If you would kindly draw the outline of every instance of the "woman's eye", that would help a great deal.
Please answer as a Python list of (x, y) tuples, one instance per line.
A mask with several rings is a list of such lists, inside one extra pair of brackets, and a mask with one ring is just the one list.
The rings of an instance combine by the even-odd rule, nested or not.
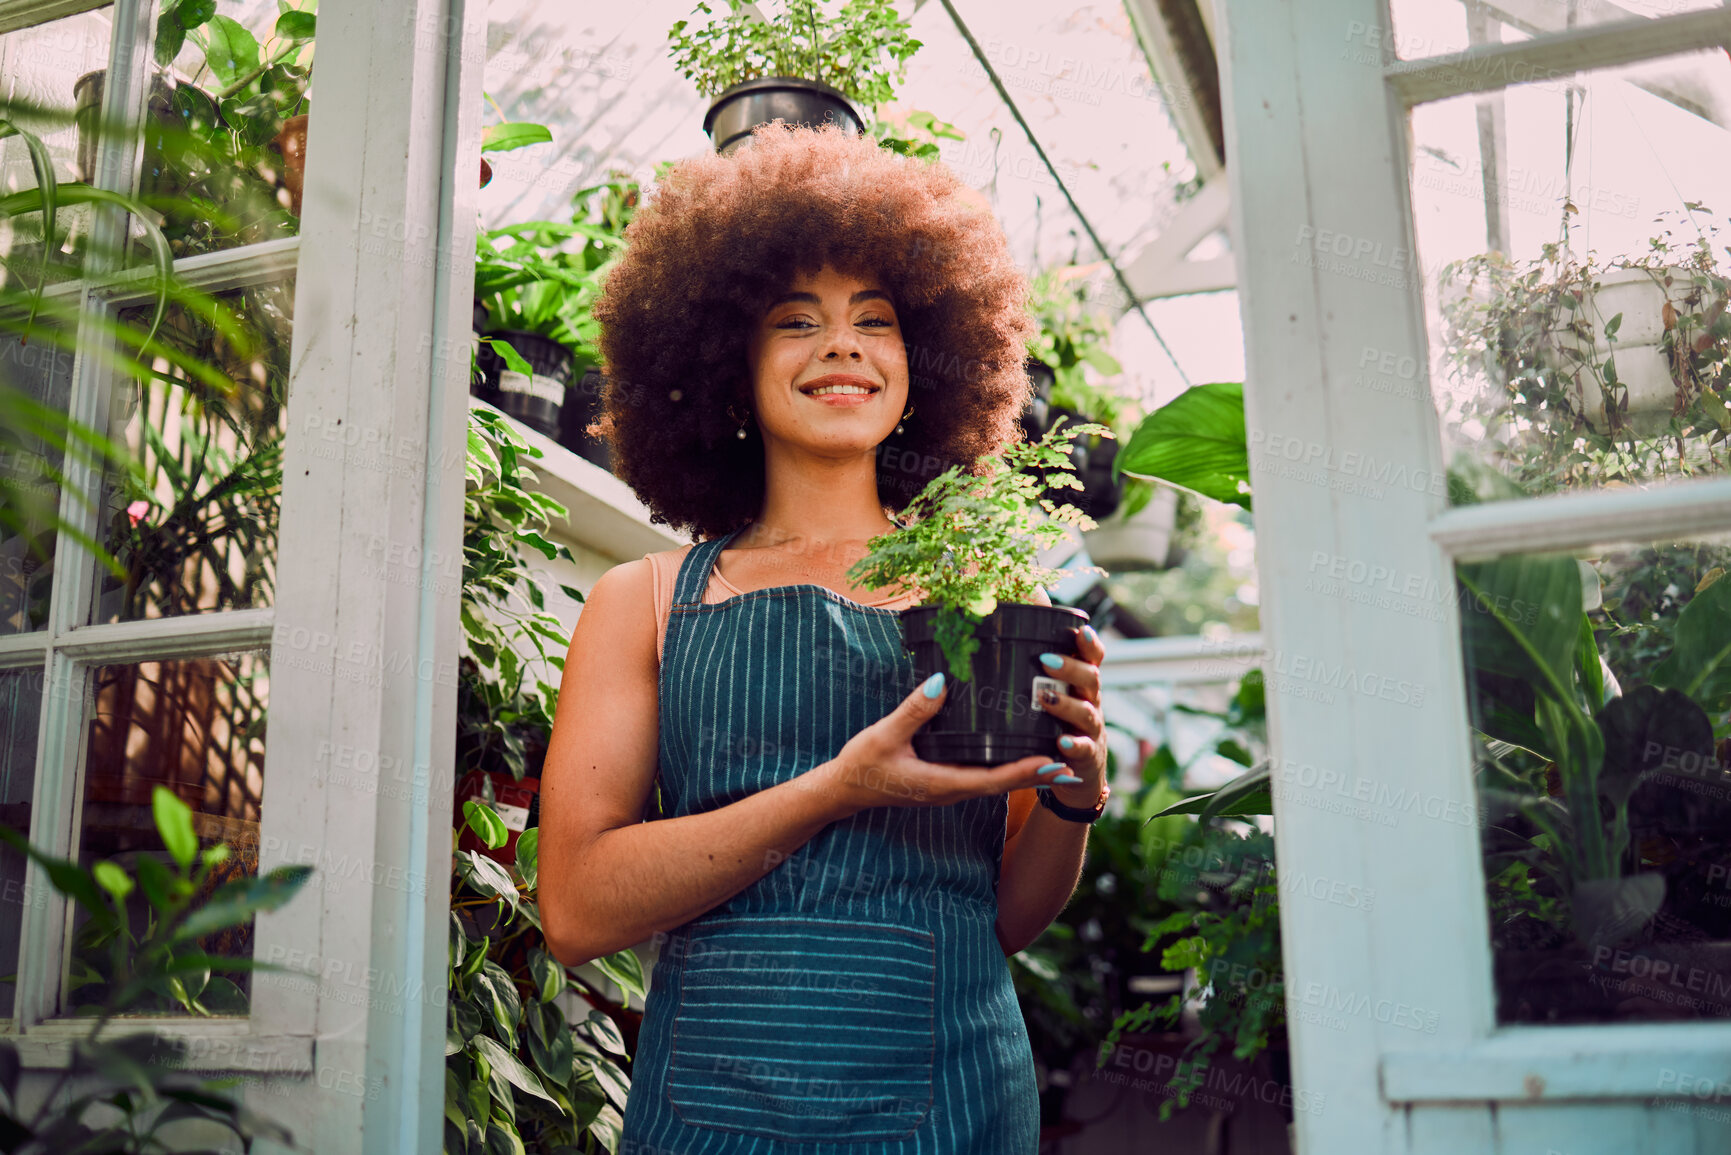
[[(777, 324), (775, 328), (782, 329), (802, 327), (813, 328), (818, 327), (804, 318), (790, 318)], [(893, 327), (895, 322), (883, 318), (869, 317), (856, 323), (863, 325), (872, 325), (886, 327)]]

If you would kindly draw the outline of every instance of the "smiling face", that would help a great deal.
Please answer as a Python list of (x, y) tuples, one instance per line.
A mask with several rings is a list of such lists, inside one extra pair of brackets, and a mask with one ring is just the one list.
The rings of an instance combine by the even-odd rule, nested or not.
[(878, 284), (853, 277), (826, 266), (815, 275), (797, 277), (761, 319), (748, 344), (747, 359), (753, 382), (756, 418), (768, 447), (778, 442), (827, 456), (854, 456), (872, 451), (891, 433), (905, 410), (908, 388), (907, 358), (900, 320), (892, 302)]

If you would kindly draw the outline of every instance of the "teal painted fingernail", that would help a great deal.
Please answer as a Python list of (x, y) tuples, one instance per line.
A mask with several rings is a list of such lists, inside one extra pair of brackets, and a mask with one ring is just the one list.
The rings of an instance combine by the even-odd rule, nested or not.
[(1074, 739), (1069, 736), (1061, 736), (1058, 741), (1059, 745), (1066, 750), (1072, 749), (1075, 745)]
[(922, 688), (925, 696), (929, 699), (934, 699), (942, 692), (945, 680), (945, 675), (942, 671), (930, 676), (924, 683)]
[(1085, 625), (1083, 629), (1089, 640), (1094, 641), (1098, 641), (1098, 635), (1091, 625)]
[(1036, 773), (1043, 775), (1062, 770), (1066, 768), (1064, 763), (1058, 762), (1053, 762), (1040, 767)]
[(1055, 777), (1050, 781), (1056, 784), (1078, 784), (1082, 782), (1080, 778), (1072, 775), (1066, 774)]
[(1049, 668), (1055, 670), (1061, 667), (1063, 663), (1063, 658), (1059, 655), (1047, 652), (1040, 655), (1041, 662)]

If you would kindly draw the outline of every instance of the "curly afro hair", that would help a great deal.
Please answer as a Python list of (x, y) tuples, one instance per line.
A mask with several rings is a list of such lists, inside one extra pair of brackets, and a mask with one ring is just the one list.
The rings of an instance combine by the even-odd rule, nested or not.
[(1019, 416), (1032, 392), (1024, 365), (1037, 326), (1029, 310), (1030, 287), (993, 215), (945, 164), (904, 157), (829, 124), (816, 129), (769, 124), (755, 129), (752, 143), (728, 156), (699, 155), (669, 168), (626, 230), (627, 248), (593, 307), (605, 375), (601, 418), (589, 429), (610, 444), (614, 470), (649, 508), (654, 521), (705, 539), (731, 532), (759, 515), (765, 492), (763, 445), (753, 426), (742, 441), (727, 407), (750, 413), (754, 405), (746, 342), (773, 300), (800, 274), (815, 275), (825, 266), (881, 285), (896, 307), (908, 354), (910, 416), (904, 434), (891, 434), (878, 448), (878, 490), (884, 509), (898, 513), (933, 477), (957, 463), (977, 471), (976, 459), (1020, 438)]

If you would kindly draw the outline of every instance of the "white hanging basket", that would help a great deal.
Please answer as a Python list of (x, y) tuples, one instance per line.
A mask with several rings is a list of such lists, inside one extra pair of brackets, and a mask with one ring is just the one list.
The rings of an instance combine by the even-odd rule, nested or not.
[(1149, 503), (1130, 518), (1115, 517), (1082, 534), (1084, 545), (1092, 562), (1112, 572), (1163, 569), (1167, 567), (1175, 527), (1178, 498), (1177, 490), (1163, 485), (1157, 487)]
[[(1618, 268), (1596, 277), (1597, 285), (1586, 292), (1576, 316), (1586, 321), (1594, 336), (1591, 344), (1571, 330), (1557, 330), (1547, 343), (1554, 362), (1581, 398), (1584, 417), (1596, 432), (1609, 432), (1612, 424), (1608, 413), (1603, 365), (1612, 359), (1618, 386), (1609, 391), (1620, 396), (1622, 423), (1636, 435), (1651, 436), (1663, 431), (1675, 406), (1676, 388), (1669, 355), (1661, 343), (1665, 332), (1663, 310), (1669, 295), (1662, 279), (1667, 272), (1673, 276), (1673, 290), (1690, 284), (1688, 269)], [(1607, 322), (1621, 313), (1622, 318), (1614, 342), (1607, 341), (1603, 333)]]

